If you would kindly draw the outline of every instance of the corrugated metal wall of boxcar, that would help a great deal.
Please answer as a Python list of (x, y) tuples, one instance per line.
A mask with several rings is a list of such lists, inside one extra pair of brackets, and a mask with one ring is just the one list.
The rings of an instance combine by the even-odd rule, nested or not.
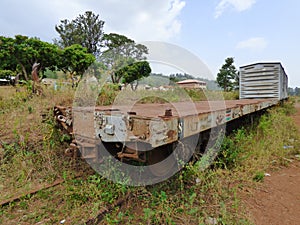
[(280, 94), (280, 99), (286, 99), (288, 96), (288, 79), (287, 75), (284, 70), (282, 66), (281, 68), (281, 81), (280, 86), (281, 84), (280, 91), (281, 89)]
[(287, 97), (287, 78), (283, 68), (280, 63), (259, 63), (246, 66), (240, 68), (240, 99), (266, 98), (271, 98), (282, 99)]

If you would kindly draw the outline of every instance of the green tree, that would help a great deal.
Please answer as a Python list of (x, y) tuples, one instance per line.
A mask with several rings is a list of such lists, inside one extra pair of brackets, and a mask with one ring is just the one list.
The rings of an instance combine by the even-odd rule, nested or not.
[(78, 44), (72, 45), (64, 49), (60, 49), (56, 45), (41, 41), (37, 38), (30, 38), (26, 36), (18, 35), (13, 38), (0, 37), (0, 70), (8, 70), (20, 72), (24, 75), (25, 80), (29, 80), (29, 75), (32, 71), (33, 65), (39, 64), (37, 73), (46, 71), (46, 69), (54, 71), (58, 69), (70, 74), (72, 79), (76, 75), (82, 75), (89, 66), (95, 61), (95, 57), (87, 51), (87, 49)]
[(138, 61), (140, 62), (136, 62), (130, 65), (128, 65), (116, 72), (117, 74), (120, 73), (122, 78), (123, 79), (122, 82), (126, 84), (130, 84), (132, 90), (136, 90), (138, 86), (139, 82), (137, 82), (143, 78), (143, 77), (147, 77), (149, 76), (151, 72), (151, 68), (148, 62), (146, 61)]
[(97, 56), (100, 54), (100, 50), (102, 46), (103, 30), (104, 21), (99, 19), (99, 15), (95, 15), (92, 11), (86, 11), (84, 15), (80, 15), (75, 19), (70, 21), (66, 19), (60, 21), (60, 24), (55, 26), (56, 31), (58, 32), (60, 37), (58, 40), (54, 40), (56, 44), (57, 44), (63, 48), (70, 46), (74, 44), (79, 44), (87, 49), (88, 53), (91, 53)]
[(216, 83), (225, 91), (232, 91), (237, 84), (238, 80), (238, 74), (236, 69), (234, 65), (233, 66), (234, 60), (232, 57), (229, 57), (225, 59), (225, 64), (223, 65), (222, 66), (217, 75)]
[(95, 60), (95, 56), (89, 53), (88, 53), (87, 49), (78, 44), (75, 44), (68, 47), (67, 47), (60, 52), (60, 61), (58, 65), (58, 69), (60, 69), (64, 72), (66, 73), (70, 73), (70, 74), (72, 81), (74, 81), (74, 77), (79, 74), (80, 78), (81, 78), (83, 74), (88, 68)]
[(12, 77), (16, 75), (13, 71), (9, 70), (0, 70), (0, 79), (5, 79), (10, 80), (11, 78)]
[(100, 60), (104, 65), (110, 76), (113, 83), (119, 83), (123, 75), (123, 74), (116, 71), (121, 71), (122, 68), (132, 64), (137, 61), (144, 60), (146, 59), (146, 54), (148, 54), (148, 50), (147, 47), (141, 44), (137, 44), (132, 40), (123, 35), (113, 33), (109, 34), (104, 34), (104, 46), (106, 46), (106, 49), (101, 56)]
[(1, 36), (0, 37), (0, 69), (3, 70), (7, 70), (16, 71), (17, 64), (18, 64), (15, 57), (12, 54), (14, 47), (15, 40), (12, 38)]
[(14, 71), (21, 72), (26, 80), (29, 80), (29, 75), (32, 71), (32, 67), (35, 63), (39, 63), (38, 72), (43, 71), (47, 68), (54, 70), (57, 63), (58, 57), (58, 46), (42, 41), (37, 38), (30, 38), (26, 36), (16, 35), (15, 38), (0, 37), (0, 69), (8, 69)]
[(299, 87), (295, 87), (294, 92), (296, 96), (300, 96), (300, 88)]
[(32, 48), (32, 52), (31, 58), (28, 58), (27, 61), (25, 59), (25, 63), (29, 63), (32, 66), (35, 62), (40, 64), (39, 67), (39, 71), (45, 72), (46, 68), (47, 68), (51, 70), (55, 70), (59, 60), (58, 56), (59, 52), (59, 48), (55, 45), (47, 42), (41, 41), (40, 39), (36, 38), (28, 38), (26, 41), (27, 47)]

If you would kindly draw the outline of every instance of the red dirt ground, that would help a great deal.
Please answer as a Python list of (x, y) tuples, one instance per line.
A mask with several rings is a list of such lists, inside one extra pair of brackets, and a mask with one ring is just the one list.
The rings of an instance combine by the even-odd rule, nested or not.
[[(294, 160), (287, 168), (283, 168), (272, 173), (271, 176), (266, 177), (262, 186), (252, 192), (252, 197), (244, 200), (251, 218), (256, 225), (300, 225), (300, 160)], [(300, 103), (296, 104), (297, 114), (292, 117), (300, 130)]]

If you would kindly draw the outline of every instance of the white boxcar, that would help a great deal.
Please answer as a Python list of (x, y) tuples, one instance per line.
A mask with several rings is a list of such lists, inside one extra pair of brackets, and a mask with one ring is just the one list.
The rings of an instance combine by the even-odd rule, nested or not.
[(288, 98), (288, 78), (280, 62), (275, 62), (273, 63), (257, 63), (244, 66), (240, 67), (240, 99), (268, 98), (273, 98), (281, 100)]

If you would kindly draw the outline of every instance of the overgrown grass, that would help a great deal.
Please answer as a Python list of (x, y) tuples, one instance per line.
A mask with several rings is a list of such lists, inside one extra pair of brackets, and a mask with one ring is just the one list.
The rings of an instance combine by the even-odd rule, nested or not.
[(191, 101), (202, 101), (227, 100), (231, 100), (238, 99), (239, 95), (238, 92), (233, 92), (211, 91), (199, 89), (184, 89), (177, 87), (167, 90), (141, 90), (133, 91), (128, 88), (120, 91), (119, 86), (111, 84), (106, 84), (101, 88), (99, 96), (97, 100), (97, 105), (107, 105), (114, 104), (116, 105), (121, 104), (144, 103), (164, 103), (168, 102)]
[[(100, 224), (251, 224), (240, 197), (240, 193), (247, 189), (259, 184), (266, 172), (287, 165), (295, 154), (299, 154), (299, 135), (294, 124), (288, 115), (293, 113), (293, 105), (288, 103), (281, 107), (277, 107), (270, 110), (250, 126), (236, 130), (229, 136), (224, 139), (219, 156), (210, 169), (204, 171), (199, 169), (200, 163), (190, 163), (181, 171), (167, 181), (152, 186), (142, 187), (129, 187), (114, 183), (96, 174), (83, 162), (70, 159), (64, 156), (64, 150), (67, 146), (62, 141), (61, 134), (56, 128), (51, 114), (48, 109), (56, 104), (65, 105), (72, 105), (74, 90), (45, 90), (45, 96), (32, 96), (27, 92), (18, 93), (14, 91), (0, 89), (1, 156), (0, 167), (0, 184), (1, 200), (20, 194), (25, 193), (38, 185), (49, 183), (60, 177), (65, 180), (63, 184), (49, 189), (40, 191), (36, 194), (24, 196), (20, 200), (0, 208), (0, 224), (58, 224), (63, 220), (68, 224), (84, 224), (90, 217), (96, 217), (99, 211), (104, 209), (120, 198), (124, 197), (129, 190), (132, 194), (131, 198), (123, 205), (106, 214)], [(105, 91), (108, 99), (120, 92), (113, 88), (110, 93)], [(189, 93), (192, 98), (198, 99), (201, 93)], [(162, 96), (158, 100), (170, 98), (169, 94), (162, 92)], [(110, 101), (103, 98), (99, 103), (108, 105)], [(83, 174), (79, 177), (75, 175)]]
[(103, 224), (213, 224), (252, 224), (245, 208), (239, 196), (247, 190), (256, 186), (263, 180), (266, 173), (288, 164), (295, 154), (299, 154), (300, 145), (299, 140), (299, 135), (295, 126), (289, 115), (293, 109), (289, 102), (282, 107), (277, 107), (270, 110), (260, 118), (255, 119), (251, 125), (237, 130), (223, 140), (221, 150), (218, 157), (210, 169), (203, 171), (199, 169), (200, 163), (191, 163), (183, 170), (167, 181), (156, 185), (135, 189), (136, 195), (124, 207), (118, 208), (113, 212), (105, 217)]
[(201, 224), (252, 224), (243, 203), (239, 197), (243, 192), (260, 184), (258, 182), (263, 180), (266, 173), (287, 165), (294, 156), (299, 153), (300, 146), (299, 135), (295, 126), (289, 115), (293, 108), (288, 101), (283, 107), (278, 107), (271, 109), (263, 116), (254, 120), (250, 126), (244, 127), (237, 130), (223, 140), (220, 153), (218, 157), (210, 169), (203, 171), (199, 169), (200, 163), (191, 163), (169, 180), (156, 185), (138, 189), (136, 196), (124, 208), (118, 209), (105, 217), (105, 224)]
[(62, 149), (67, 145), (59, 141), (60, 137), (59, 131), (55, 127), (55, 123), (52, 113), (52, 107), (56, 104), (63, 104), (71, 102), (73, 98), (73, 91), (69, 90), (59, 91), (55, 93), (51, 90), (44, 89), (44, 96), (35, 96), (25, 90), (17, 93), (12, 87), (10, 91), (0, 88), (2, 99), (0, 102), (0, 124), (1, 128), (0, 139), (0, 171), (1, 169), (0, 183), (6, 185), (1, 188), (1, 200), (12, 196), (29, 189), (33, 186), (46, 181), (52, 181), (61, 174), (60, 167), (64, 166), (64, 160), (59, 160), (63, 155)]

